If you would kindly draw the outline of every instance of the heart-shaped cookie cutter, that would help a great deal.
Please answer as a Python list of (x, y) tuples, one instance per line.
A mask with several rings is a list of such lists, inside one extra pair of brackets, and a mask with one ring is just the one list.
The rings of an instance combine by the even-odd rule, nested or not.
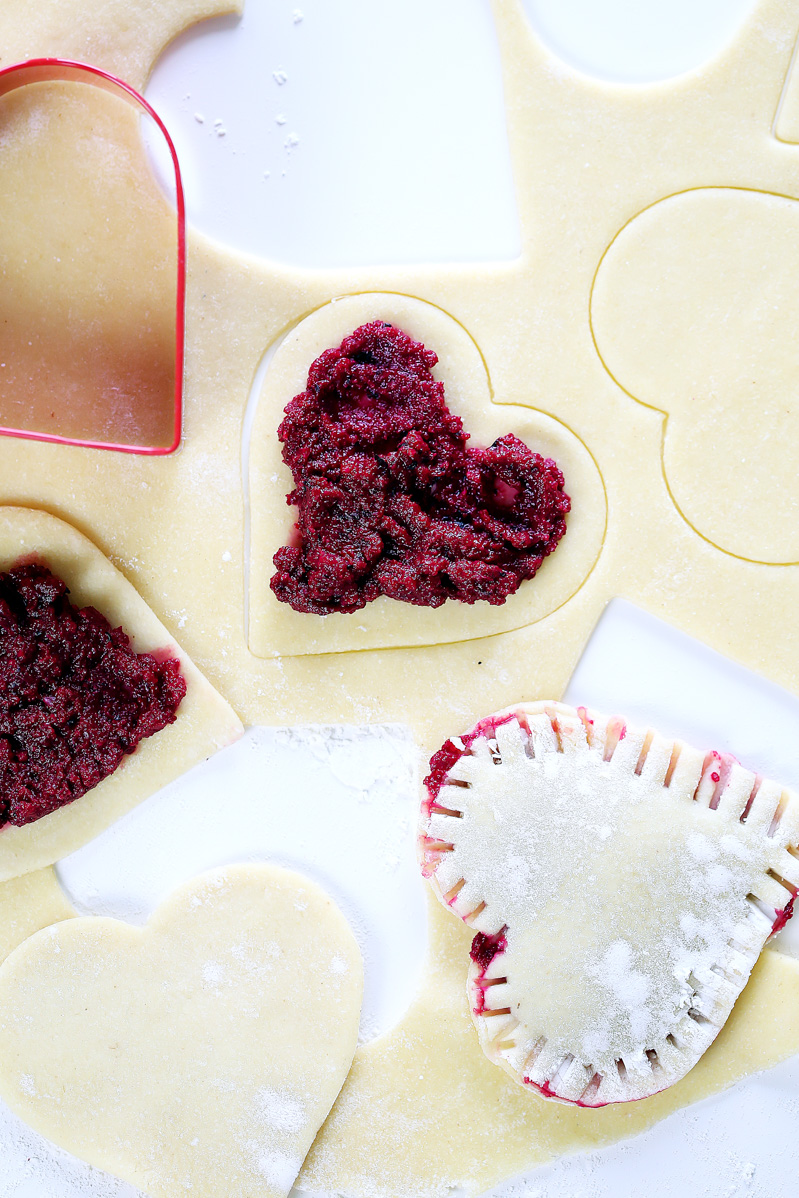
[(15, 64), (0, 70), (0, 97), (31, 84), (46, 82), (72, 82), (94, 86), (117, 96), (150, 118), (164, 137), (174, 169), (177, 228), (177, 266), (174, 378), (174, 413), (172, 439), (168, 445), (118, 443), (108, 440), (92, 440), (0, 425), (0, 434), (47, 442), (155, 456), (172, 454), (180, 445), (182, 426), (186, 259), (185, 200), (181, 173), (176, 149), (166, 126), (147, 100), (126, 82), (101, 69), (85, 63), (57, 58), (38, 58)]

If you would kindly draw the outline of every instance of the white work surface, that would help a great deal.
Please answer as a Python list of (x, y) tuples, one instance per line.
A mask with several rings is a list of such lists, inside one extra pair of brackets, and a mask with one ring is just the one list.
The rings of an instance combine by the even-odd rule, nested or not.
[[(518, 254), (519, 237), (503, 113), (499, 63), (487, 0), (249, 0), (244, 18), (212, 21), (177, 40), (157, 66), (147, 93), (174, 135), (184, 172), (189, 220), (204, 233), (244, 251), (301, 266), (508, 259)], [(58, 867), (62, 884), (77, 910), (141, 923), (176, 884), (205, 869), (231, 861), (268, 860), (307, 873), (331, 893), (349, 918), (364, 953), (367, 976), (361, 1039), (368, 1040), (400, 1019), (420, 978), (426, 943), (423, 884), (415, 864), (416, 748), (403, 728), (318, 728), (252, 729), (244, 739), (154, 797)], [(799, 1059), (672, 1116), (631, 1142), (557, 1163), (496, 1188), (493, 1198), (725, 1198), (789, 1198), (798, 1191), (793, 1145), (799, 1132)], [(704, 747), (730, 750), (746, 764), (799, 788), (798, 700), (619, 599), (609, 606), (569, 685), (565, 700), (623, 714)], [(556, 51), (588, 72), (630, 82), (665, 78), (693, 68), (721, 47), (750, 6), (748, 0), (526, 0), (531, 18)], [(49, 1146), (0, 1105), (0, 1198), (136, 1198), (133, 1190)], [(799, 927), (781, 934), (781, 947), (799, 952)]]

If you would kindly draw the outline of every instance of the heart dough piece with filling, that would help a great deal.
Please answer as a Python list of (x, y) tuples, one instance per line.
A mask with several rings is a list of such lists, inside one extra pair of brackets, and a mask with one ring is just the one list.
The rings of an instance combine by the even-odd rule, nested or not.
[(768, 937), (789, 918), (799, 875), (799, 797), (745, 769), (730, 757), (700, 751), (624, 721), (554, 703), (522, 705), (484, 720), (470, 735), (447, 743), (433, 759), (423, 811), (421, 850), (424, 870), (440, 900), (475, 929), (468, 980), (470, 1006), (484, 1052), (522, 1084), (548, 1097), (592, 1107), (646, 1097), (676, 1082), (693, 1067), (724, 1025)]
[(202, 876), (175, 892), (142, 930), (108, 918), (75, 918), (37, 933), (9, 955), (0, 972), (0, 1096), (30, 1126), (63, 1148), (158, 1198), (190, 1193), (193, 1198), (275, 1198), (286, 1195), (350, 1068), (357, 1041), (363, 979), (360, 952), (347, 923), (333, 902), (314, 884), (290, 872), (266, 866), (236, 866)]
[[(174, 722), (142, 740), (134, 752), (128, 752), (113, 771), (77, 798), (20, 827), (0, 821), (0, 882), (46, 867), (75, 851), (144, 799), (237, 738), (244, 732), (238, 716), (187, 656), (137, 591), (92, 542), (69, 524), (45, 512), (21, 507), (0, 505), (0, 573), (31, 562), (44, 566), (68, 586), (70, 602), (77, 608), (94, 607), (114, 628), (122, 627), (134, 652), (177, 661), (187, 689)], [(32, 722), (38, 714), (30, 696), (19, 695), (20, 682), (17, 678), (7, 695)], [(43, 705), (53, 703), (59, 676), (55, 668), (44, 690)], [(62, 738), (43, 721), (42, 743), (47, 747)], [(114, 711), (114, 695), (107, 690), (102, 699), (105, 714)], [(5, 635), (5, 650), (19, 652), (13, 636)], [(31, 745), (36, 746), (36, 722), (31, 726)], [(49, 647), (43, 638), (39, 649), (42, 658)], [(6, 726), (2, 739), (16, 740)], [(10, 729), (18, 732), (18, 712)], [(5, 685), (15, 672), (5, 670)], [(0, 790), (0, 809), (6, 796)], [(46, 665), (39, 671), (47, 679)]]
[[(302, 320), (275, 349), (254, 419), (250, 447), (250, 532), (249, 647), (258, 656), (334, 653), (368, 649), (447, 644), (522, 627), (551, 613), (577, 591), (593, 568), (602, 547), (607, 510), (602, 479), (588, 450), (562, 422), (530, 407), (529, 390), (493, 398), (489, 376), (477, 345), (457, 321), (432, 305), (406, 296), (372, 293), (336, 299)], [(430, 565), (449, 561), (457, 573), (469, 563), (478, 575), (479, 538), (469, 544), (466, 486), (444, 485), (446, 423), (453, 418), (462, 420), (472, 455), (509, 452), (508, 434), (561, 470), (571, 503), (566, 534), (552, 539), (539, 569), (502, 602), (462, 602), (453, 598), (438, 608), (396, 598), (404, 565), (423, 589), (424, 572), (414, 554), (420, 552)], [(351, 338), (355, 330), (381, 322), (392, 326), (435, 353), (438, 363), (417, 377), (406, 371), (396, 371), (407, 401), (389, 405), (395, 427), (403, 427), (408, 466), (399, 471), (398, 445), (367, 432), (369, 420), (380, 411), (380, 391), (342, 404), (330, 382), (324, 383), (325, 436), (301, 435), (294, 421), (304, 411), (312, 426), (322, 419), (307, 402), (309, 378), (316, 389), (340, 345), (346, 340), (356, 358), (365, 358)], [(282, 557), (280, 593), (287, 599), (285, 552), (297, 547), (298, 508), (286, 503), (298, 482), (285, 462), (277, 430), (287, 431), (288, 406), (293, 410), (294, 467), (308, 470), (315, 483), (306, 494), (305, 531), (315, 525), (323, 543), (315, 546), (317, 583), (327, 578), (335, 593), (338, 570), (350, 556), (348, 523), (356, 527), (355, 546), (378, 553), (379, 564), (361, 578), (364, 594), (383, 570), (395, 581), (355, 613), (331, 610), (323, 617), (279, 601), (272, 589), (276, 553)], [(403, 426), (421, 393), (429, 396), (440, 385), (445, 389), (431, 424), (439, 433), (426, 448), (422, 430)], [(481, 517), (498, 534), (492, 553), (501, 561), (520, 534), (516, 519), (495, 502), (493, 519), (485, 508)], [(335, 503), (321, 494), (339, 486), (333, 445), (352, 458), (347, 470), (350, 481)], [(368, 502), (353, 513), (348, 506), (360, 489), (364, 500), (370, 477), (376, 488)], [(532, 471), (515, 497), (535, 495), (537, 471)], [(401, 473), (414, 480), (410, 495), (394, 489)], [(381, 508), (380, 533), (367, 526)], [(436, 469), (423, 488), (418, 485), (433, 461)], [(340, 521), (331, 522), (328, 513), (337, 506)], [(292, 398), (305, 395), (307, 401), (291, 406)], [(302, 553), (308, 563), (310, 545)]]

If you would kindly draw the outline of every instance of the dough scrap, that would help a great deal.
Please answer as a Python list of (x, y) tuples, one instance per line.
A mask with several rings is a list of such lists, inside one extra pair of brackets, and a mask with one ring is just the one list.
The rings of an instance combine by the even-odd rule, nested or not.
[[(588, 451), (569, 430), (547, 414), (494, 401), (484, 362), (466, 330), (440, 309), (405, 296), (372, 294), (345, 297), (323, 307), (301, 321), (278, 346), (268, 371), (250, 438), (249, 640), (252, 651), (260, 656), (308, 654), (459, 642), (536, 622), (567, 601), (584, 582), (599, 556), (606, 523), (606, 505), (602, 480)], [(438, 609), (421, 608), (381, 596), (353, 615), (330, 614), (322, 617), (295, 612), (270, 591), (274, 552), (289, 541), (297, 511), (285, 503), (293, 485), (291, 473), (283, 462), (277, 432), (286, 403), (305, 388), (309, 366), (322, 351), (337, 346), (351, 331), (373, 319), (393, 323), (440, 357), (432, 375), (444, 384), (449, 410), (462, 419), (473, 446), (487, 446), (505, 432), (514, 432), (533, 451), (554, 459), (565, 475), (565, 491), (573, 500), (565, 537), (532, 578), (500, 606), (448, 602)]]
[(167, 3), (152, 4), (152, 0), (131, 0), (126, 4), (101, 0), (38, 0), (33, 8), (27, 0), (4, 0), (2, 18), (3, 64), (24, 61), (31, 58), (54, 56), (87, 63), (105, 69), (141, 90), (155, 60), (169, 42), (186, 27), (209, 16), (241, 12), (244, 0), (171, 0)]
[(136, 751), (124, 759), (118, 769), (84, 796), (22, 828), (6, 825), (0, 832), (0, 881), (47, 866), (81, 846), (143, 799), (242, 734), (242, 725), (230, 707), (205, 679), (127, 581), (86, 537), (69, 525), (45, 512), (13, 507), (0, 507), (0, 571), (5, 571), (26, 556), (37, 555), (69, 586), (71, 601), (77, 606), (95, 606), (114, 627), (122, 625), (137, 652), (164, 651), (179, 660), (188, 688), (174, 724), (142, 742)]
[(0, 1096), (25, 1122), (60, 1146), (159, 1198), (190, 1192), (200, 1198), (283, 1198), (290, 1190), (302, 1162), (349, 1069), (357, 1041), (363, 979), (360, 952), (343, 915), (315, 884), (287, 871), (265, 866), (238, 866), (206, 874), (176, 891), (141, 930), (108, 918), (77, 918), (41, 931), (22, 944), (0, 967)]

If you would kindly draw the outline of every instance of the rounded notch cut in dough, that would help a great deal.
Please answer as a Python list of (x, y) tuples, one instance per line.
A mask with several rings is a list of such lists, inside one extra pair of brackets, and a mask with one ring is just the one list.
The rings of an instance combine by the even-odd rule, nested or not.
[[(606, 503), (603, 481), (588, 450), (568, 428), (552, 417), (516, 403), (497, 403), (493, 401), (485, 361), (467, 331), (445, 312), (428, 303), (401, 295), (362, 294), (333, 301), (300, 322), (276, 349), (267, 374), (253, 424), (249, 449), (250, 527), (249, 576), (249, 645), (257, 656), (316, 654), (449, 643), (487, 636), (533, 623), (560, 607), (581, 587), (599, 557), (605, 529)], [(565, 536), (532, 580), (527, 581), (500, 606), (449, 602), (435, 610), (380, 597), (355, 613), (320, 616), (297, 612), (277, 600), (270, 588), (274, 552), (289, 541), (297, 517), (285, 498), (293, 488), (291, 473), (283, 462), (277, 432), (287, 402), (305, 389), (309, 367), (324, 350), (335, 347), (356, 328), (375, 319), (393, 323), (439, 356), (432, 375), (444, 384), (447, 407), (462, 419), (472, 446), (487, 446), (504, 433), (515, 433), (532, 450), (555, 460), (565, 476), (565, 489), (572, 502)]]
[(799, 343), (795, 315), (799, 298), (799, 200), (743, 187), (694, 188), (656, 202), (624, 227), (606, 251), (598, 270), (591, 300), (591, 317), (598, 350), (609, 373), (635, 398), (668, 414), (663, 443), (663, 468), (675, 501), (685, 519), (720, 550), (771, 565), (799, 562), (799, 488), (795, 452), (799, 426), (795, 396)]
[(421, 843), (424, 868), (439, 899), (476, 931), (468, 982), (470, 1005), (483, 1050), (518, 1082), (550, 1097), (588, 1107), (649, 1097), (681, 1079), (694, 1066), (724, 1025), (767, 939), (790, 915), (799, 879), (799, 796), (716, 753), (705, 753), (620, 720), (554, 703), (524, 704), (488, 718), (455, 747), (459, 754), (435, 780), (425, 804)]
[(280, 868), (250, 865), (229, 867), (201, 876), (173, 893), (142, 930), (108, 918), (77, 918), (38, 933), (13, 952), (0, 971), (0, 1095), (23, 1120), (53, 1142), (158, 1198), (190, 1193), (197, 1198), (284, 1198), (349, 1071), (357, 1040), (363, 980), (360, 952), (348, 924), (331, 899), (312, 882)]
[(0, 884), (0, 964), (24, 941), (38, 931), (74, 916), (75, 912), (61, 889), (54, 870), (47, 868), (11, 879)]
[(141, 742), (135, 752), (125, 757), (116, 771), (79, 799), (23, 827), (6, 825), (0, 831), (0, 881), (47, 866), (77, 849), (142, 800), (241, 735), (244, 728), (232, 709), (205, 679), (128, 581), (86, 537), (64, 521), (39, 510), (0, 506), (0, 571), (7, 571), (21, 560), (40, 559), (69, 586), (71, 602), (77, 607), (92, 606), (127, 633), (136, 652), (159, 652), (177, 658), (188, 688), (174, 723)]

